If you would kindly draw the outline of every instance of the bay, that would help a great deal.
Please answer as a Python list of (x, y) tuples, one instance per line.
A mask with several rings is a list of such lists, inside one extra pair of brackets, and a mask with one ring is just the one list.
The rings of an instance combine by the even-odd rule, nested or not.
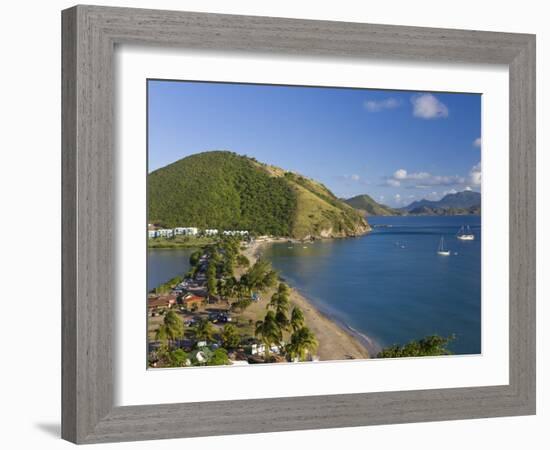
[[(266, 249), (264, 255), (290, 284), (313, 302), (321, 311), (373, 339), (382, 347), (394, 344), (401, 344), (433, 334), (444, 336), (456, 335), (450, 347), (454, 354), (479, 354), (481, 350), (481, 220), (479, 216), (405, 216), (401, 217), (368, 217), (369, 224), (375, 227), (370, 234), (357, 238), (325, 240), (304, 244), (276, 243)], [(462, 241), (455, 238), (460, 225), (469, 225), (476, 236), (474, 241)], [(437, 250), (441, 236), (445, 238), (446, 247), (451, 250), (451, 256), (439, 256)]]

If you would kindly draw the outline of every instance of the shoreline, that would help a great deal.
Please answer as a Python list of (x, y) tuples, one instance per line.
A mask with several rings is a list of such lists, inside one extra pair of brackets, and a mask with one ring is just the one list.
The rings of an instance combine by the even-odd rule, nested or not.
[[(307, 298), (294, 287), (290, 286), (291, 290), (290, 299), (291, 304), (298, 306), (303, 311), (306, 324), (314, 333), (319, 343), (317, 354), (322, 361), (336, 360), (367, 359), (377, 354), (380, 348), (376, 342), (366, 335), (359, 332), (348, 325), (335, 319), (315, 306), (311, 300)], [(286, 242), (290, 239), (266, 239), (261, 241), (256, 241), (242, 252), (253, 264), (262, 253), (266, 245), (278, 242)]]

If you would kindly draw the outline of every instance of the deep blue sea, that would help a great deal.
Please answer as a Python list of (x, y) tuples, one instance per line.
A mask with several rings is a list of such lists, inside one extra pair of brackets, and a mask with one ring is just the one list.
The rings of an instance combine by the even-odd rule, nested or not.
[[(476, 354), (481, 352), (481, 222), (478, 216), (410, 216), (406, 217), (368, 217), (370, 225), (391, 225), (391, 227), (377, 227), (368, 235), (357, 238), (319, 241), (311, 244), (273, 244), (263, 254), (290, 284), (311, 300), (322, 311), (375, 340), (382, 347), (396, 343), (400, 344), (432, 334), (447, 336), (453, 334), (457, 337), (450, 347), (455, 354)], [(476, 237), (475, 241), (459, 241), (455, 235), (462, 224), (470, 226)], [(436, 254), (441, 236), (445, 239), (446, 247), (451, 250), (451, 256), (441, 256)]]

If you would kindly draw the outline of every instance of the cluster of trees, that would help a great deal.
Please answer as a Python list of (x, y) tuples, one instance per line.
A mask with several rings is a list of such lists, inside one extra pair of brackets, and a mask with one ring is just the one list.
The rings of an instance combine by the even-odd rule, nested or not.
[(266, 359), (270, 359), (270, 347), (273, 345), (282, 346), (283, 336), (284, 331), (290, 332), (290, 342), (282, 348), (284, 352), (290, 360), (305, 360), (308, 353), (311, 354), (318, 348), (318, 342), (314, 335), (309, 328), (305, 326), (305, 322), (303, 313), (300, 308), (296, 306), (293, 308), (289, 319), (288, 315), (290, 304), (289, 298), (290, 290), (288, 286), (284, 283), (279, 283), (278, 289), (272, 296), (270, 301), (267, 306), (268, 310), (263, 320), (256, 323), (255, 332), (256, 336), (260, 338), (266, 349)]
[[(252, 293), (263, 292), (269, 288), (278, 286), (267, 306), (267, 311), (263, 320), (256, 323), (255, 334), (265, 345), (268, 360), (271, 345), (281, 346), (285, 332), (289, 337), (289, 341), (282, 351), (291, 360), (304, 360), (308, 353), (313, 353), (318, 345), (316, 338), (305, 325), (303, 312), (296, 306), (290, 312), (290, 287), (281, 281), (277, 286), (278, 275), (267, 260), (259, 259), (237, 280), (234, 274), (234, 265), (249, 265), (248, 259), (239, 258), (239, 240), (235, 238), (222, 238), (217, 242), (195, 252), (190, 255), (191, 275), (195, 275), (198, 270), (205, 270), (207, 288), (209, 295), (219, 295), (223, 297), (236, 299), (232, 305), (233, 309), (245, 309), (251, 302)], [(222, 330), (218, 330), (206, 317), (196, 322), (189, 332), (196, 342), (204, 341), (208, 344), (216, 340), (221, 342), (223, 347), (213, 351), (207, 348), (200, 349), (208, 354), (206, 364), (228, 364), (227, 351), (237, 348), (241, 343), (242, 336), (236, 326), (231, 323), (226, 324)], [(156, 333), (156, 340), (160, 342), (160, 348), (157, 354), (163, 366), (181, 366), (188, 363), (197, 364), (189, 355), (175, 345), (176, 341), (184, 337), (185, 331), (183, 323), (179, 315), (173, 311), (168, 311)], [(200, 263), (203, 253), (208, 256), (207, 262)], [(174, 286), (181, 278), (170, 280)]]
[(446, 346), (455, 339), (455, 336), (443, 337), (436, 335), (431, 335), (419, 340), (412, 341), (402, 346), (398, 345), (393, 345), (384, 349), (377, 354), (377, 358), (390, 358), (407, 357), (430, 356), (435, 356), (448, 355), (453, 353)]
[(240, 264), (239, 259), (239, 239), (234, 237), (222, 237), (215, 243), (196, 251), (191, 254), (189, 260), (191, 267), (186, 276), (193, 278), (199, 270), (200, 257), (204, 254), (208, 257), (208, 265), (206, 269), (207, 287), (209, 295), (221, 295), (224, 297), (230, 297), (234, 292), (234, 288), (237, 284), (237, 280), (234, 277), (234, 266)]
[(155, 171), (148, 175), (148, 219), (170, 227), (187, 224), (201, 228), (236, 229), (244, 229), (260, 234), (291, 236), (292, 223), (297, 203), (296, 193), (283, 177), (273, 177), (261, 166), (249, 158), (225, 151), (214, 151), (192, 155)]
[[(207, 361), (198, 361), (195, 356), (186, 352), (182, 349), (176, 347), (176, 341), (183, 338), (185, 334), (184, 323), (175, 311), (168, 311), (165, 315), (162, 323), (156, 332), (155, 339), (160, 342), (160, 346), (156, 353), (157, 360), (162, 366), (175, 367), (181, 367), (190, 363), (193, 365), (225, 365), (229, 363), (227, 351), (225, 348), (219, 348), (212, 350), (206, 347), (201, 349)], [(204, 341), (208, 343), (214, 340), (216, 331), (215, 327), (206, 319), (202, 319), (196, 323), (194, 327), (190, 330), (197, 342)], [(229, 323), (222, 333), (221, 338), (224, 343), (228, 343), (227, 348), (236, 347), (240, 341), (236, 328), (232, 325), (233, 329), (229, 328)]]
[(181, 347), (174, 350), (167, 352), (164, 359), (164, 362), (167, 367), (183, 367), (189, 364), (197, 366), (198, 365), (208, 366), (225, 365), (229, 364), (229, 360), (227, 352), (224, 348), (220, 348), (213, 350), (206, 348), (202, 351), (205, 357), (205, 361), (200, 361), (192, 354), (186, 353)]
[[(252, 302), (251, 297), (253, 292), (261, 292), (275, 285), (278, 279), (278, 275), (269, 262), (259, 258), (238, 280), (234, 275), (219, 278), (216, 285), (215, 291), (223, 298), (232, 298), (237, 299), (232, 302), (232, 310), (245, 310)], [(207, 286), (210, 294), (210, 281), (209, 275), (207, 275)]]
[[(209, 295), (218, 295), (224, 298), (237, 298), (237, 307), (246, 308), (250, 303), (250, 297), (253, 291), (262, 291), (275, 285), (278, 277), (277, 272), (273, 270), (271, 265), (267, 260), (258, 259), (251, 268), (250, 261), (243, 255), (239, 253), (240, 240), (235, 237), (223, 237), (213, 244), (192, 253), (189, 260), (191, 268), (186, 276), (194, 277), (199, 269), (200, 258), (204, 253), (208, 258), (208, 265), (206, 269), (206, 285)], [(237, 267), (248, 267), (247, 271), (237, 280), (233, 271)]]

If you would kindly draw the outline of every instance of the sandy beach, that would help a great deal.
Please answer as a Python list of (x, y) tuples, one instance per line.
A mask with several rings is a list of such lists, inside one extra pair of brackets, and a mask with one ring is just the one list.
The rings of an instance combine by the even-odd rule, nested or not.
[[(306, 325), (313, 331), (319, 343), (317, 354), (321, 360), (333, 360), (364, 359), (369, 358), (369, 349), (372, 354), (377, 346), (365, 336), (362, 336), (344, 328), (319, 311), (310, 301), (291, 286), (290, 303), (303, 310)], [(253, 264), (267, 246), (274, 242), (286, 242), (288, 239), (274, 240), (268, 240), (256, 241), (242, 252)], [(247, 313), (253, 316), (265, 314), (265, 305), (273, 292), (266, 292), (262, 300), (247, 309)]]

